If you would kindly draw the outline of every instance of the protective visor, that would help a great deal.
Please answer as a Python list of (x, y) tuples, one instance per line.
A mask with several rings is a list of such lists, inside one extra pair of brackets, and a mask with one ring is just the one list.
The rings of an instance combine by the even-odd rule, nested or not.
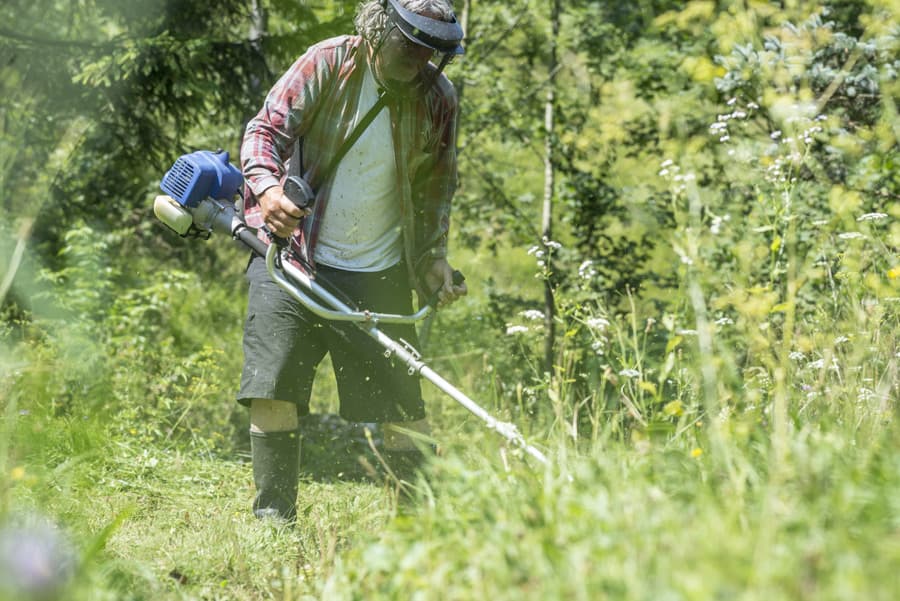
[(401, 6), (398, 0), (388, 0), (387, 13), (391, 20), (409, 40), (417, 44), (434, 50), (443, 53), (459, 55), (465, 53), (461, 43), (464, 33), (454, 14), (451, 21), (447, 22), (420, 15)]

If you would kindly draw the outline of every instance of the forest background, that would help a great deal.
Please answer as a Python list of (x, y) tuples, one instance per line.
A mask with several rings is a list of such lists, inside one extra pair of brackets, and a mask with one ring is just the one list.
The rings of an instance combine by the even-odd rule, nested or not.
[[(554, 466), (546, 470), (510, 448), (450, 400), (426, 390), (441, 454), (413, 504), (398, 503), (394, 485), (358, 477), (359, 432), (324, 420), (306, 434), (300, 522), (290, 530), (260, 526), (248, 513), (253, 488), (246, 452), (246, 417), (232, 403), (239, 368), (246, 254), (227, 242), (179, 239), (151, 216), (160, 178), (177, 157), (192, 150), (224, 148), (236, 158), (242, 130), (277, 77), (312, 41), (352, 31), (353, 1), (7, 0), (0, 7), (0, 517), (0, 599), (896, 599), (900, 594), (900, 441), (898, 434), (900, 274), (898, 5), (894, 0), (762, 1), (456, 1), (467, 35), (467, 53), (447, 68), (461, 95), (460, 186), (453, 213), (451, 259), (466, 273), (471, 295), (439, 315), (425, 355), (434, 367), (549, 454)], [(336, 411), (333, 380), (318, 379), (314, 406), (322, 415)]]

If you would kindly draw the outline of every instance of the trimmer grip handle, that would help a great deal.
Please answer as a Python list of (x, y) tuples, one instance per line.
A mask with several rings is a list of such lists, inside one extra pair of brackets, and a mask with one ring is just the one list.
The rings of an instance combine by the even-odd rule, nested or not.
[(283, 188), (285, 196), (299, 208), (303, 211), (312, 205), (315, 198), (315, 193), (309, 184), (302, 178), (298, 176), (288, 176), (285, 181)]
[[(285, 181), (283, 187), (284, 196), (301, 210), (305, 210), (311, 206), (315, 198), (315, 194), (310, 185), (302, 178), (298, 176), (288, 176)], [(285, 247), (288, 243), (287, 239), (276, 236), (269, 231), (269, 236), (272, 241), (280, 247)]]

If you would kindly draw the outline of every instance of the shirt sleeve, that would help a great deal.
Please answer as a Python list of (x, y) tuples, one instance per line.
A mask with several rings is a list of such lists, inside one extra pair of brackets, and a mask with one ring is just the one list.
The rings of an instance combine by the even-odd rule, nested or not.
[(285, 163), (292, 153), (294, 141), (305, 131), (325, 84), (329, 79), (334, 63), (335, 48), (318, 46), (312, 47), (294, 63), (269, 92), (260, 111), (247, 125), (241, 148), (241, 164), (246, 183), (253, 196), (259, 196), (267, 189), (280, 183), (285, 171)]
[(431, 158), (416, 175), (417, 184), (416, 201), (420, 216), (421, 238), (419, 242), (420, 259), (446, 257), (452, 199), (456, 190), (458, 177), (456, 148), (459, 106), (456, 92), (446, 79), (446, 85), (433, 111), (434, 141), (430, 151)]

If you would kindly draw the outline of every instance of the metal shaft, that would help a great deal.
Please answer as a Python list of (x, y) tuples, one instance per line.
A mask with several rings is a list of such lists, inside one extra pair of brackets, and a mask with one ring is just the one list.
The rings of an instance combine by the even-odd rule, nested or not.
[[(395, 355), (407, 365), (411, 376), (418, 374), (459, 403), (469, 411), (487, 424), (488, 428), (496, 432), (546, 466), (550, 465), (549, 461), (543, 453), (527, 443), (514, 424), (497, 420), (474, 401), (432, 369), (415, 353), (407, 346), (399, 343), (382, 332), (377, 326), (377, 320), (361, 321), (357, 320), (353, 322), (383, 347), (391, 354)], [(277, 249), (271, 244), (266, 255), (266, 263), (270, 276), (278, 285), (299, 302), (309, 308), (310, 298), (284, 277), (279, 274), (276, 265)], [(310, 290), (312, 281), (308, 276), (287, 261), (283, 261), (281, 267), (284, 274), (298, 284)], [(358, 313), (331, 294), (321, 290), (322, 300), (332, 306), (334, 312), (341, 314)]]

